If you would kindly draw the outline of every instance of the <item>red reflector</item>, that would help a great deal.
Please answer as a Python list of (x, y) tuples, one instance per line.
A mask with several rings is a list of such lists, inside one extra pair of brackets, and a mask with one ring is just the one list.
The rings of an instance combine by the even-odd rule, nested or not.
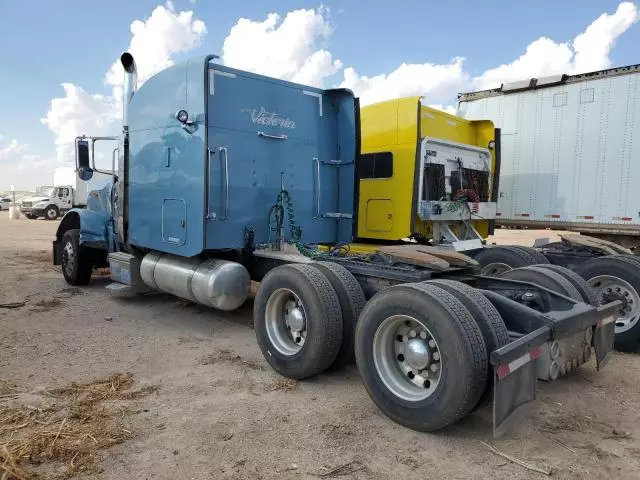
[(551, 217), (554, 218), (559, 218), (562, 217), (558, 214), (552, 214)]
[(503, 364), (498, 367), (497, 371), (497, 375), (499, 379), (502, 379), (509, 375), (510, 372), (508, 364)]
[(498, 213), (497, 211), (496, 216), (500, 216), (503, 214), (499, 212)]
[(632, 221), (632, 218), (630, 217), (622, 217), (622, 221)]
[(519, 216), (525, 217), (529, 217), (531, 215), (528, 213), (520, 213)]
[(499, 365), (496, 371), (497, 376), (501, 380), (516, 370), (528, 363), (540, 357), (541, 353), (541, 347), (535, 347), (524, 355), (506, 364)]

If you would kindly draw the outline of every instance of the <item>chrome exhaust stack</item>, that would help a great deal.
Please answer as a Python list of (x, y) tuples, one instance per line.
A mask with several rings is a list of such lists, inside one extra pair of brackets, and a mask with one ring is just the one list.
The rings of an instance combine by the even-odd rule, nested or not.
[(124, 83), (123, 106), (123, 128), (125, 132), (128, 131), (129, 125), (129, 104), (137, 88), (137, 70), (135, 61), (133, 57), (130, 53), (126, 52), (121, 55), (120, 60), (125, 72)]

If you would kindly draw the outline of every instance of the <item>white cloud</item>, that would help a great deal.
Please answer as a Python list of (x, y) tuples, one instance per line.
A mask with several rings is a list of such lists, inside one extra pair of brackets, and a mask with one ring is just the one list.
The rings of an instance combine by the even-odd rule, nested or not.
[(631, 2), (622, 2), (618, 7), (615, 13), (611, 15), (604, 13), (586, 28), (585, 32), (575, 38), (573, 44), (575, 55), (573, 63), (575, 72), (585, 72), (611, 67), (609, 55), (615, 44), (617, 38), (639, 20), (640, 16), (638, 6)]
[[(104, 78), (105, 84), (111, 87), (111, 92), (107, 95), (89, 93), (80, 86), (70, 83), (63, 83), (64, 96), (52, 99), (48, 113), (41, 120), (54, 133), (55, 139), (57, 165), (67, 165), (73, 162), (74, 148), (73, 142), (75, 137), (82, 134), (97, 136), (112, 135), (118, 133), (120, 124), (116, 121), (121, 117), (123, 72), (118, 59), (112, 63)], [(155, 8), (147, 19), (133, 21), (130, 28), (131, 37), (128, 49), (136, 59), (138, 71), (138, 83), (140, 84), (159, 71), (172, 65), (174, 56), (199, 46), (206, 31), (206, 25), (200, 20), (195, 18), (192, 11), (177, 11), (169, 0), (165, 5), (161, 5)]]
[(223, 62), (232, 67), (291, 81), (321, 86), (326, 78), (331, 76), (342, 68), (342, 62), (333, 58), (331, 53), (322, 46), (334, 31), (329, 21), (329, 11), (322, 7), (316, 10), (310, 9), (302, 9), (289, 12), (283, 20), (277, 13), (269, 13), (264, 21), (255, 21), (241, 17), (230, 31), (223, 44)]
[(572, 74), (598, 70), (607, 68), (611, 66), (609, 55), (618, 37), (639, 20), (638, 6), (630, 2), (622, 2), (613, 14), (604, 13), (587, 27), (584, 32), (576, 36), (571, 45), (567, 43), (558, 43), (546, 37), (541, 37), (530, 44), (526, 49), (525, 53), (513, 62), (488, 70), (474, 80), (473, 87), (480, 89), (499, 87), (503, 83), (556, 74)]
[(463, 71), (464, 58), (454, 58), (450, 63), (442, 65), (428, 63), (420, 64), (403, 64), (389, 74), (382, 74), (371, 77), (361, 76), (352, 68), (346, 68), (344, 72), (344, 79), (340, 87), (352, 89), (359, 96), (363, 105), (405, 96), (425, 95), (430, 102), (438, 103), (450, 101), (454, 93), (469, 83), (469, 75)]
[[(207, 31), (204, 22), (194, 18), (193, 11), (186, 11), (176, 12), (172, 2), (168, 1), (165, 5), (156, 7), (145, 21), (136, 20), (130, 25), (131, 40), (127, 50), (135, 57), (138, 74), (138, 85), (142, 83), (156, 73), (174, 64), (172, 57), (200, 46), (202, 38)], [(113, 96), (121, 100), (121, 87), (123, 80), (123, 73), (119, 58), (111, 66), (105, 77), (105, 83), (114, 87)]]
[[(0, 160), (9, 159), (13, 157), (18, 155), (28, 147), (28, 145), (19, 143), (16, 139), (12, 139), (10, 143), (4, 147), (0, 148)], [(0, 140), (2, 140), (3, 136), (0, 136)]]
[(604, 13), (587, 27), (584, 32), (575, 37), (573, 43), (559, 43), (547, 37), (542, 37), (530, 43), (523, 54), (512, 62), (488, 70), (473, 79), (463, 69), (463, 60), (459, 58), (454, 59), (448, 64), (403, 64), (390, 73), (376, 75), (372, 77), (360, 76), (352, 67), (344, 69), (344, 79), (340, 85), (352, 89), (361, 97), (362, 105), (401, 96), (424, 95), (427, 101), (435, 104), (441, 109), (452, 112), (457, 92), (498, 87), (504, 83), (535, 77), (566, 73), (571, 74), (607, 68), (611, 66), (609, 55), (618, 37), (639, 20), (638, 6), (630, 2), (622, 2), (613, 14)]
[(51, 159), (38, 154), (30, 153), (28, 145), (20, 142), (16, 139), (12, 139), (8, 144), (4, 145), (0, 144), (0, 170), (2, 173), (2, 181), (0, 184), (0, 191), (8, 190), (11, 184), (15, 185), (16, 189), (22, 190), (31, 188), (33, 185), (33, 178), (38, 176), (38, 172), (51, 162)]

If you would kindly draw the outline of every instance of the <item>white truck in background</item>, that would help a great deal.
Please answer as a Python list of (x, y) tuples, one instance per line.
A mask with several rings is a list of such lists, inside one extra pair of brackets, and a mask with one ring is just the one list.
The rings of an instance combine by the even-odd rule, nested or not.
[(79, 179), (74, 168), (70, 167), (59, 167), (54, 173), (54, 180), (52, 185), (44, 185), (37, 187), (35, 195), (23, 198), (19, 206), (21, 213), (30, 219), (41, 217), (51, 220), (55, 220), (72, 208), (84, 208), (87, 204), (87, 190), (97, 190), (103, 187), (105, 183), (110, 182), (112, 178), (111, 174), (96, 172), (91, 182), (86, 182)]
[(20, 204), (20, 212), (28, 218), (32, 219), (43, 217), (49, 220), (55, 220), (73, 207), (78, 207), (82, 208), (87, 206), (87, 184), (79, 180), (72, 184), (40, 186), (36, 188), (36, 195), (23, 198)]
[(633, 249), (640, 246), (640, 64), (623, 67), (576, 75), (561, 75), (506, 84), (496, 89), (460, 94), (458, 98), (458, 115), (470, 120), (481, 119), (492, 120), (501, 131), (501, 165), (498, 194), (497, 225), (559, 229), (573, 231)]

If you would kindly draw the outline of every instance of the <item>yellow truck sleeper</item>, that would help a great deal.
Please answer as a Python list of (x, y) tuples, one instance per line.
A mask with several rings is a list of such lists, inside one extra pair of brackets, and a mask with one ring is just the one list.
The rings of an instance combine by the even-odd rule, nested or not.
[[(398, 241), (412, 236), (427, 240), (433, 239), (434, 244), (453, 243), (459, 251), (481, 247), (479, 240), (488, 237), (496, 211), (496, 199), (499, 156), (499, 136), (491, 121), (469, 121), (422, 105), (421, 97), (408, 97), (375, 104), (361, 108), (361, 130), (362, 154), (357, 168), (358, 182), (357, 236), (360, 241)], [(476, 240), (473, 244), (465, 241)]]

